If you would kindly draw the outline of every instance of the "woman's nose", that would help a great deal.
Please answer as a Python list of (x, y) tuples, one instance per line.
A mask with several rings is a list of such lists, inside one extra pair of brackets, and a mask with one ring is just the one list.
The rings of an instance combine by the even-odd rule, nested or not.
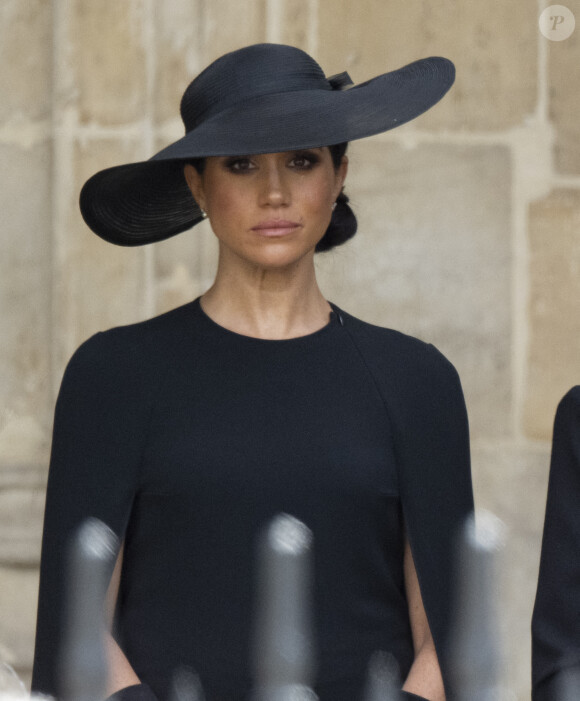
[(261, 201), (264, 205), (271, 206), (283, 206), (289, 203), (289, 199), (290, 195), (285, 174), (279, 164), (270, 164), (262, 171), (261, 194)]

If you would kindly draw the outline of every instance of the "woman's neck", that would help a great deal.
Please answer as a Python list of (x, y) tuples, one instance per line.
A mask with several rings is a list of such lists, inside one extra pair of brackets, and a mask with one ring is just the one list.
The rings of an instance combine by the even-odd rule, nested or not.
[(288, 339), (313, 333), (327, 324), (331, 308), (319, 289), (313, 265), (300, 265), (291, 270), (282, 270), (229, 268), (219, 267), (214, 283), (200, 300), (205, 313), (217, 323), (228, 329), (241, 334), (266, 339)]

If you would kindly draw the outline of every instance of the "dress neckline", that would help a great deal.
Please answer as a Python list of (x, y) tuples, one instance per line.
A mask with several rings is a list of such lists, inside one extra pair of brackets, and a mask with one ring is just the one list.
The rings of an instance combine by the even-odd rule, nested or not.
[(207, 328), (224, 336), (228, 336), (232, 339), (238, 339), (263, 344), (269, 344), (276, 345), (300, 343), (306, 341), (313, 340), (325, 336), (331, 332), (336, 328), (345, 325), (339, 309), (331, 302), (329, 303), (332, 309), (329, 313), (329, 318), (326, 324), (313, 332), (299, 336), (283, 339), (268, 339), (242, 334), (227, 328), (214, 321), (204, 310), (201, 304), (201, 296), (194, 300), (194, 309), (197, 314), (203, 321)]

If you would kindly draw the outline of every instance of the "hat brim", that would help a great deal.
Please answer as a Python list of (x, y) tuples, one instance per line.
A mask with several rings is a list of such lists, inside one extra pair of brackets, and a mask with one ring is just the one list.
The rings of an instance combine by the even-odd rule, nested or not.
[(98, 172), (85, 183), (80, 196), (81, 212), (88, 226), (105, 240), (119, 245), (132, 246), (163, 240), (190, 228), (202, 220), (201, 212), (186, 183), (183, 173), (184, 162), (199, 157), (268, 153), (323, 146), (356, 140), (390, 130), (419, 116), (440, 100), (454, 83), (455, 71), (452, 62), (439, 56), (423, 59), (345, 90), (310, 90), (266, 95), (242, 102), (208, 120), (146, 161), (118, 166)]

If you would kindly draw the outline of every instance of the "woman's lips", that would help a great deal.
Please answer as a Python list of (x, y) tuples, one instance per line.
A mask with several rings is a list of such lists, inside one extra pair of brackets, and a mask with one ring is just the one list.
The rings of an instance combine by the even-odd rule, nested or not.
[(261, 222), (252, 228), (257, 234), (266, 237), (280, 237), (293, 232), (301, 226), (298, 222), (277, 219), (275, 220), (268, 220)]

